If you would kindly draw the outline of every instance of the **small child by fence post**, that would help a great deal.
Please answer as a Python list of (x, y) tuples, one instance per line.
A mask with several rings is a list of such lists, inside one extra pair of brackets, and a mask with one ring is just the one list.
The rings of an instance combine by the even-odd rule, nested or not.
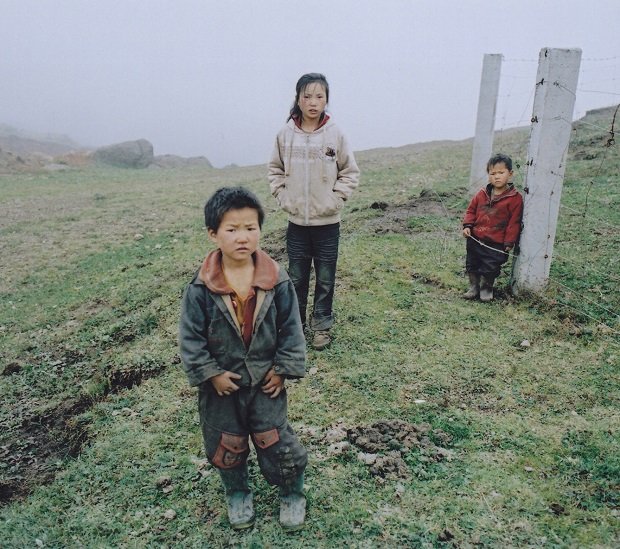
[(304, 524), (306, 504), (303, 488), (307, 454), (287, 420), (287, 398), (285, 383), (286, 378), (302, 378), (305, 374), (306, 349), (295, 290), (287, 272), (258, 247), (265, 212), (256, 196), (242, 187), (220, 188), (207, 202), (204, 213), (209, 237), (218, 249), (210, 252), (186, 289), (183, 297), (179, 336), (181, 359), (190, 385), (198, 386), (199, 413), (206, 454), (211, 464), (218, 469), (226, 494), (229, 521), (234, 529), (251, 528), (255, 518), (252, 494), (249, 486), (247, 459), (249, 453), (248, 436), (252, 437), (261, 471), (268, 482), (280, 488), (280, 523), (284, 530), (299, 530)]
[(463, 235), (466, 239), (466, 270), (469, 280), (469, 290), (462, 296), (466, 299), (475, 299), (479, 297), (481, 301), (486, 302), (493, 300), (493, 288), (495, 280), (500, 273), (501, 266), (506, 262), (520, 235), (523, 200), (511, 181), (513, 176), (512, 159), (505, 154), (496, 154), (490, 158), (487, 164), (488, 184), (477, 192), (469, 203), (463, 219)]

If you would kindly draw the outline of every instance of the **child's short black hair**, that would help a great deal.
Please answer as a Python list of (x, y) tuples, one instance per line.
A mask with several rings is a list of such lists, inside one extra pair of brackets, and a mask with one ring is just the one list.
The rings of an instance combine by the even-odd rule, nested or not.
[(499, 153), (492, 156), (487, 163), (487, 173), (489, 172), (490, 168), (500, 163), (504, 163), (506, 167), (509, 171), (512, 171), (512, 159), (507, 155)]
[(262, 228), (265, 214), (262, 206), (259, 200), (254, 193), (240, 186), (237, 187), (226, 187), (218, 189), (209, 199), (205, 205), (204, 210), (205, 224), (207, 229), (217, 232), (220, 224), (225, 213), (231, 210), (246, 208), (256, 209), (258, 215), (259, 227)]

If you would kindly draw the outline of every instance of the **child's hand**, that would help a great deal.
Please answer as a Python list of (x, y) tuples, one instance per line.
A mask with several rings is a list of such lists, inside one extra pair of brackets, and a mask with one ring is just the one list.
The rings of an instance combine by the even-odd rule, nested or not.
[(265, 376), (262, 389), (264, 393), (270, 394), (270, 398), (275, 398), (281, 393), (284, 388), (284, 383), (285, 379), (281, 376), (275, 373), (274, 369), (272, 367)]
[(462, 233), (465, 238), (471, 237), (471, 228), (467, 227), (463, 229)]
[(211, 383), (219, 396), (227, 396), (238, 390), (239, 386), (234, 383), (233, 380), (241, 379), (242, 375), (235, 373), (227, 371), (211, 378), (210, 379)]

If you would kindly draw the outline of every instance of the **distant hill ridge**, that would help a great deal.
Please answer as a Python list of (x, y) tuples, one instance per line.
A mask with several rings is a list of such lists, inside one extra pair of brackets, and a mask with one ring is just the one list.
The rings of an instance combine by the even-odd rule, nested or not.
[(18, 129), (6, 124), (0, 124), (0, 149), (12, 152), (16, 154), (25, 154), (40, 153), (50, 155), (64, 154), (71, 151), (86, 149), (66, 135), (47, 133), (49, 134), (39, 134)]
[[(93, 149), (79, 144), (66, 135), (56, 134), (39, 134), (18, 129), (6, 124), (0, 123), (0, 172), (25, 171), (44, 168), (46, 164), (58, 163), (70, 166), (87, 165)], [(454, 145), (459, 142), (474, 139), (471, 137), (464, 140), (445, 140), (416, 143), (399, 147), (380, 147), (358, 152), (361, 157), (372, 157), (378, 154), (405, 154), (410, 151)], [(172, 155), (153, 156), (152, 163), (154, 167), (167, 168), (191, 165), (212, 167), (205, 156), (189, 158)], [(573, 126), (578, 127), (589, 120), (594, 121), (609, 120), (616, 110), (617, 106), (611, 106), (588, 110), (584, 117), (575, 121)], [(529, 130), (529, 126), (496, 129), (496, 136), (505, 136), (524, 134)]]

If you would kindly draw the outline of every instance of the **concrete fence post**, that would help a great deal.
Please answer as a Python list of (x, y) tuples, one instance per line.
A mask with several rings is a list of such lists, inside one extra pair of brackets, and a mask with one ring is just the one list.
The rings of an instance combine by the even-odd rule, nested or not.
[(525, 174), (523, 228), (520, 240), (520, 253), (514, 262), (511, 284), (513, 292), (517, 295), (528, 292), (539, 293), (544, 290), (548, 282), (557, 224), (566, 161), (572, 126), (572, 120), (581, 56), (581, 49), (560, 49), (544, 48), (540, 52)]
[(493, 144), (496, 110), (500, 79), (501, 65), (503, 56), (499, 54), (484, 54), (483, 62), (475, 134), (474, 138), (470, 174), (469, 192), (472, 197), (487, 182), (486, 164), (493, 151)]

